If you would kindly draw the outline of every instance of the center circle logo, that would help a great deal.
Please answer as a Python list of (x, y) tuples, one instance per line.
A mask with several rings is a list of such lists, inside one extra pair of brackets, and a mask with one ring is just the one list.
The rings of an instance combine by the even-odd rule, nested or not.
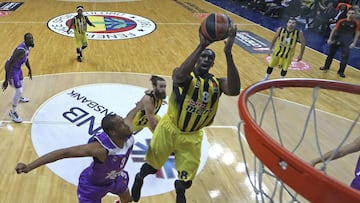
[[(153, 32), (156, 28), (156, 24), (152, 21), (143, 17), (131, 14), (115, 12), (107, 11), (90, 11), (84, 13), (95, 26), (96, 27), (87, 26), (87, 38), (95, 40), (118, 40), (134, 38), (144, 36)], [(74, 37), (73, 28), (70, 33), (67, 33), (71, 19), (77, 15), (77, 13), (71, 13), (69, 14), (65, 14), (54, 18), (48, 21), (48, 28), (56, 33), (67, 36)]]
[[(33, 146), (39, 157), (49, 152), (57, 149), (86, 144), (90, 137), (95, 133), (103, 132), (101, 128), (101, 120), (105, 115), (115, 113), (121, 116), (125, 117), (127, 114), (144, 95), (145, 88), (131, 85), (107, 83), (94, 84), (75, 87), (64, 91), (54, 96), (41, 105), (33, 117), (31, 133)], [(168, 192), (174, 190), (174, 182), (177, 177), (174, 155), (170, 155), (168, 160), (160, 170), (155, 175), (151, 175), (147, 177), (142, 190), (142, 196), (152, 196)], [(89, 166), (92, 161), (91, 157), (79, 158), (64, 159), (46, 165), (50, 170), (69, 183), (76, 185), (78, 184), (78, 178), (83, 169)], [(129, 185), (130, 189), (136, 174), (140, 169), (144, 161), (145, 155), (150, 143), (152, 136), (151, 131), (145, 128), (134, 136), (135, 142), (132, 153), (124, 170), (128, 171), (130, 180)], [(206, 134), (204, 134), (202, 143), (201, 158), (198, 173), (202, 170), (205, 165), (208, 155), (208, 148), (209, 146)], [(163, 105), (157, 115), (163, 116), (167, 110), (167, 105)]]

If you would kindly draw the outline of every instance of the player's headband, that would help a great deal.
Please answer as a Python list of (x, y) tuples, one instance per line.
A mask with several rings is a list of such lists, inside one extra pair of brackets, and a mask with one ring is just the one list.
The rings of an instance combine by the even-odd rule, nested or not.
[(84, 10), (83, 6), (78, 6), (76, 9), (77, 13), (79, 10), (84, 11)]

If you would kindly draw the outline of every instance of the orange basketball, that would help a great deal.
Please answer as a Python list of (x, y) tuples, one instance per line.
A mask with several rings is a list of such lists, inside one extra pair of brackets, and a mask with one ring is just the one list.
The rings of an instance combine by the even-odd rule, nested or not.
[(222, 40), (228, 37), (229, 28), (232, 26), (232, 21), (230, 17), (224, 14), (216, 13), (212, 13), (205, 18), (201, 24), (200, 27), (201, 32), (205, 38), (211, 41), (217, 41)]

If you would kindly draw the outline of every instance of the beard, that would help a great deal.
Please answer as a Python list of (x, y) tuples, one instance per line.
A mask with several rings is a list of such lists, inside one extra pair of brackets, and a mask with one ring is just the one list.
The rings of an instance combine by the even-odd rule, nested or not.
[(165, 99), (166, 97), (166, 92), (159, 92), (157, 89), (155, 92), (155, 96), (160, 99)]
[(28, 47), (34, 48), (34, 43), (32, 42), (28, 42), (24, 44)]

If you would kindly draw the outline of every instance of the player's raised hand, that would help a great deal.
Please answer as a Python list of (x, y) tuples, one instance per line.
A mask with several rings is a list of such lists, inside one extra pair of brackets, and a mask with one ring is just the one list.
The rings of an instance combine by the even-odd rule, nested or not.
[(229, 32), (227, 40), (224, 41), (225, 44), (224, 51), (227, 52), (231, 51), (231, 49), (234, 43), (237, 31), (237, 27), (234, 23), (229, 29), (229, 31), (227, 32)]
[(205, 47), (206, 47), (210, 44), (213, 42), (209, 40), (205, 38), (206, 37), (202, 34), (201, 30), (201, 26), (199, 29), (199, 32), (200, 44), (204, 46)]

